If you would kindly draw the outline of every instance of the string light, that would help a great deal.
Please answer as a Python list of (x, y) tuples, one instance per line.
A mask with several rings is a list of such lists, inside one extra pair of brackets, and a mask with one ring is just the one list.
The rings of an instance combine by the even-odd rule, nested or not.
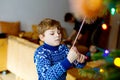
[(102, 69), (98, 70), (102, 73), (104, 72), (104, 69), (100, 68)]
[(110, 50), (105, 50), (103, 55), (104, 57), (108, 56), (110, 52), (108, 51)]
[(104, 24), (102, 24), (102, 28), (103, 30), (107, 30), (107, 26), (104, 22)]
[(115, 8), (111, 8), (111, 14), (114, 15), (116, 11), (116, 9)]
[(114, 59), (114, 64), (118, 67), (120, 67), (120, 58), (118, 57)]

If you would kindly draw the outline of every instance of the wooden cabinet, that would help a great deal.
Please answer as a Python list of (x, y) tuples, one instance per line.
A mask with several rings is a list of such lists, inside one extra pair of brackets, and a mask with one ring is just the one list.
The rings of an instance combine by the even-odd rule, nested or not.
[(39, 45), (33, 43), (28, 41), (28, 40), (23, 39), (18, 37), (13, 36), (9, 36), (8, 39), (8, 46), (7, 65), (8, 70), (16, 75), (16, 80), (38, 80), (37, 77), (38, 79), (36, 68), (34, 62), (33, 55), (34, 57), (34, 52)]
[(8, 43), (7, 38), (0, 38), (0, 72), (8, 69), (6, 67), (7, 59), (7, 45)]

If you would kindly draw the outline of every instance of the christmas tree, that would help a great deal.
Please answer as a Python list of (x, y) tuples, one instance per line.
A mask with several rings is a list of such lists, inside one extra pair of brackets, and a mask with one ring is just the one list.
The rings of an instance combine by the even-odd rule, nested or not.
[(92, 61), (88, 62), (86, 66), (88, 67), (86, 69), (86, 67), (82, 69), (79, 69), (79, 72), (82, 77), (88, 77), (90, 79), (92, 78), (96, 80), (119, 80), (120, 78), (120, 50), (108, 51), (110, 50), (102, 50), (101, 52), (95, 53), (92, 57), (91, 55)]

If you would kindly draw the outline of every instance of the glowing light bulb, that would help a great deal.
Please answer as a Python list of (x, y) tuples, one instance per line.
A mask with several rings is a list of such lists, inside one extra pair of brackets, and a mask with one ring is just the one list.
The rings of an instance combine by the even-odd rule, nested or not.
[(105, 53), (108, 54), (109, 54), (109, 50), (105, 50)]
[(100, 69), (100, 72), (103, 73), (104, 71), (104, 69)]
[(106, 24), (102, 24), (102, 29), (105, 30), (107, 29), (107, 25)]
[(114, 59), (114, 64), (118, 67), (120, 67), (120, 58), (118, 57)]
[(109, 50), (105, 50), (103, 54), (104, 57), (106, 57), (110, 54)]
[(116, 11), (116, 9), (115, 8), (111, 8), (111, 14), (114, 15)]

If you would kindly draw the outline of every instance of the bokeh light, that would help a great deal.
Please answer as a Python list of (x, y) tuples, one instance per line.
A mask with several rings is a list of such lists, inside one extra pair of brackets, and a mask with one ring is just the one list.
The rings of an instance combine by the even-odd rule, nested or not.
[(120, 57), (118, 57), (114, 59), (114, 64), (118, 67), (120, 67)]
[(102, 28), (103, 30), (107, 30), (107, 28), (108, 28), (106, 24), (104, 24), (106, 23), (102, 24)]

